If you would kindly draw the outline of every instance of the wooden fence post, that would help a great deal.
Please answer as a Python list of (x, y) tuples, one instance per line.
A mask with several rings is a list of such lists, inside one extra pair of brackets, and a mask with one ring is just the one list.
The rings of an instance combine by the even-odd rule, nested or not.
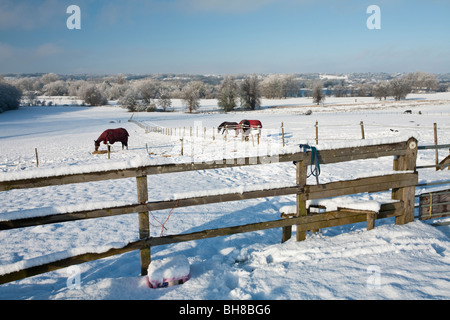
[[(296, 163), (296, 182), (298, 186), (299, 190), (296, 197), (297, 212), (297, 216), (307, 216), (306, 200), (304, 192), (304, 188), (306, 187), (307, 181), (307, 166), (305, 161), (300, 161)], [(302, 241), (306, 239), (306, 231), (301, 231), (300, 225), (297, 225), (296, 240), (298, 241)]]
[[(435, 123), (433, 124), (434, 132), (434, 145), (436, 146), (438, 145), (437, 128), (437, 123)], [(435, 150), (435, 162), (436, 166), (440, 165), (439, 164), (439, 153), (437, 147)], [(437, 171), (441, 168), (437, 167), (436, 168), (436, 172)]]
[[(395, 223), (400, 225), (408, 223), (414, 221), (414, 212), (415, 190), (415, 186), (407, 187), (392, 189), (392, 199), (399, 200), (403, 202), (404, 210), (404, 214), (395, 218)], [(401, 156), (394, 160), (394, 170), (399, 171), (416, 171), (416, 164), (418, 144), (416, 138), (410, 138), (407, 142), (406, 154)]]
[(39, 163), (38, 152), (37, 148), (35, 148), (36, 163), (36, 166), (39, 167)]
[[(139, 203), (144, 204), (148, 201), (148, 191), (147, 176), (136, 177), (137, 187), (137, 197)], [(139, 222), (139, 239), (145, 239), (149, 237), (150, 233), (149, 215), (147, 210), (147, 212), (139, 212), (138, 216)], [(150, 247), (140, 250), (141, 274), (142, 276), (147, 275), (147, 270), (150, 263)]]
[(316, 146), (318, 143), (318, 122), (317, 120), (315, 126), (316, 130), (315, 128), (316, 134)]
[(285, 142), (284, 129), (284, 125), (282, 121), (281, 125), (282, 135), (282, 144), (284, 148), (285, 146)]
[[(297, 192), (296, 199), (296, 217), (303, 216), (307, 216), (306, 200), (304, 194), (304, 189), (306, 185), (307, 175), (307, 166), (304, 161), (300, 161), (296, 163), (296, 182), (298, 186), (299, 191)], [(282, 227), (282, 243), (290, 239), (292, 231), (292, 226)], [(301, 231), (300, 225), (297, 225), (296, 240), (298, 241), (302, 241), (306, 239), (306, 231)]]
[(361, 131), (362, 139), (364, 140), (365, 138), (364, 125), (363, 121), (360, 121)]

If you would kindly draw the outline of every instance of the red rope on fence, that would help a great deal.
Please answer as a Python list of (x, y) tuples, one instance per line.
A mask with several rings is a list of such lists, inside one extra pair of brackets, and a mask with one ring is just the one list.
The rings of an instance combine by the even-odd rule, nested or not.
[(149, 211), (154, 220), (156, 220), (159, 224), (159, 226), (154, 225), (150, 223), (151, 226), (154, 227), (161, 227), (161, 231), (160, 236), (163, 236), (164, 230), (168, 230), (167, 229), (165, 226), (165, 225), (168, 221), (172, 214), (174, 210), (177, 206), (178, 204), (178, 200), (177, 200), (174, 207), (171, 210), (169, 214), (164, 222), (165, 223), (161, 223), (153, 214), (149, 208)]

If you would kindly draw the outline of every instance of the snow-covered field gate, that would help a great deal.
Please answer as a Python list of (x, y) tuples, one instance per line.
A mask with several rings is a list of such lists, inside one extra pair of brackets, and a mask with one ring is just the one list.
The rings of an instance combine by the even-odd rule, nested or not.
[[(404, 224), (414, 220), (415, 187), (418, 183), (416, 164), (418, 146), (416, 138), (401, 142), (326, 150), (320, 150), (318, 154), (319, 164), (330, 164), (358, 160), (373, 159), (375, 168), (377, 158), (393, 156), (393, 167), (388, 169), (386, 174), (343, 181), (336, 181), (323, 184), (307, 184), (307, 167), (312, 165), (311, 152), (299, 152), (274, 156), (229, 159), (212, 163), (189, 163), (156, 165), (116, 170), (81, 173), (20, 180), (0, 181), (0, 192), (15, 189), (32, 188), (126, 178), (136, 178), (137, 188), (137, 202), (131, 205), (105, 208), (87, 211), (65, 213), (6, 221), (0, 221), (0, 230), (4, 230), (56, 223), (113, 216), (134, 213), (139, 213), (139, 229), (140, 239), (121, 248), (112, 248), (105, 252), (87, 253), (39, 265), (32, 265), (0, 276), (0, 284), (9, 282), (74, 265), (136, 250), (141, 250), (141, 273), (145, 274), (150, 261), (150, 247), (156, 246), (274, 228), (283, 228), (283, 241), (290, 237), (292, 225), (297, 225), (297, 241), (305, 240), (306, 231), (359, 222), (367, 221), (367, 229), (373, 228), (375, 219), (395, 217), (395, 224)], [(280, 188), (260, 189), (242, 192), (213, 194), (205, 196), (196, 196), (165, 201), (149, 202), (147, 180), (149, 175), (240, 166), (269, 164), (274, 165), (279, 162), (295, 162), (297, 181), (289, 186)], [(149, 211), (168, 209), (250, 199), (282, 196), (296, 195), (296, 211), (289, 215), (284, 215), (281, 219), (244, 225), (212, 229), (191, 233), (151, 237), (149, 231)], [(392, 190), (392, 201), (381, 205), (378, 212), (351, 208), (340, 208), (336, 210), (313, 214), (307, 210), (306, 201), (362, 193), (380, 192)]]

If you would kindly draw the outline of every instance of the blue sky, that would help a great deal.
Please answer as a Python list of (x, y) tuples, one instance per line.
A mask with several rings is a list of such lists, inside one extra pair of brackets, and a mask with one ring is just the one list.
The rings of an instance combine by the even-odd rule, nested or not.
[[(407, 72), (420, 71), (436, 73), (450, 73), (450, 0), (417, 1), (395, 0), (343, 0), (339, 1), (285, 0), (104, 0), (72, 0), (68, 1), (48, 0), (0, 0), (0, 73), (52, 72), (62, 74), (92, 73), (97, 74), (133, 73), (137, 74), (166, 73), (226, 74), (249, 73), (296, 73), (311, 72), (334, 73), (361, 72)], [(70, 15), (66, 13), (68, 5), (78, 5), (81, 11), (81, 30), (69, 30), (65, 24)], [(366, 22), (371, 15), (365, 12), (370, 5), (378, 5), (381, 13), (381, 30), (367, 29)]]

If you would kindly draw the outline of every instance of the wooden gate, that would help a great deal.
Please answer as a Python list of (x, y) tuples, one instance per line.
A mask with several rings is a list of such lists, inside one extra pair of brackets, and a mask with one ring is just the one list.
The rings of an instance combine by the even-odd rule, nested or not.
[(419, 201), (419, 220), (425, 220), (450, 216), (450, 189), (447, 190), (439, 191), (422, 194)]

